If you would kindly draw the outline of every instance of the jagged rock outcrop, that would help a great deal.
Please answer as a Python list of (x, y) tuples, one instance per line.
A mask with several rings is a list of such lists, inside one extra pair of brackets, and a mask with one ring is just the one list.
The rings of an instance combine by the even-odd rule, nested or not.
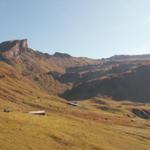
[(132, 110), (132, 114), (133, 113), (137, 116), (144, 119), (149, 119), (150, 117), (150, 110), (141, 109), (133, 108)]
[(64, 53), (57, 52), (52, 56), (63, 58), (68, 58), (73, 57), (71, 55)]
[(0, 56), (8, 59), (15, 57), (21, 54), (22, 52), (28, 48), (28, 44), (27, 39), (22, 39), (24, 40), (19, 40), (7, 41), (0, 44)]

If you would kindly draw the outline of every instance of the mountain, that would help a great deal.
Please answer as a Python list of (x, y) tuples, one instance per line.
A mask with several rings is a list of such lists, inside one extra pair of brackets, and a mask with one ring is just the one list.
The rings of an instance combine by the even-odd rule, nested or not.
[[(66, 91), (60, 95), (64, 98), (70, 100), (81, 100), (96, 97), (111, 97), (112, 99), (119, 100), (130, 100), (136, 102), (150, 102), (150, 96), (149, 92), (150, 84), (150, 64), (149, 55), (144, 57), (144, 59), (140, 59), (144, 56), (131, 56), (135, 59), (129, 59), (132, 57), (126, 57), (126, 61), (119, 58), (119, 62), (117, 57), (115, 60), (111, 58), (110, 59), (104, 60), (102, 64), (90, 66), (91, 67), (87, 68), (82, 67), (77, 69), (71, 70), (73, 75), (73, 72), (80, 75), (74, 84), (73, 88)], [(81, 93), (83, 94), (78, 94)]]
[(138, 61), (142, 60), (140, 61), (145, 60), (150, 60), (150, 54), (147, 54), (143, 55), (115, 55), (109, 58), (108, 59), (108, 60), (115, 61), (135, 61), (138, 60)]
[[(80, 83), (72, 88), (72, 89), (65, 92), (62, 96), (67, 99), (70, 100), (74, 100), (74, 99), (78, 100), (87, 99), (98, 96), (106, 96), (116, 100), (130, 100), (136, 102), (145, 102), (149, 103), (150, 101), (150, 95), (149, 91), (150, 87), (150, 66), (142, 66), (127, 72), (116, 74), (113, 73), (105, 75), (100, 78), (89, 80), (85, 82)], [(78, 93), (82, 93), (82, 95), (80, 94)]]
[[(149, 100), (150, 70), (150, 60), (131, 60), (127, 58), (127, 61), (110, 60), (111, 58), (95, 60), (83, 57), (74, 57), (68, 54), (57, 52), (53, 55), (42, 53), (29, 48), (28, 40), (24, 39), (5, 42), (0, 44), (0, 118), (1, 122), (0, 127), (0, 150), (13, 150), (17, 149), (26, 150), (32, 149), (33, 150), (65, 150), (73, 150), (77, 149), (82, 150), (110, 150), (114, 149), (121, 150), (126, 149), (149, 150), (150, 146), (149, 142), (150, 138), (150, 107)], [(29, 113), (29, 111), (43, 110), (47, 113), (43, 116), (36, 116)], [(67, 100), (79, 100), (77, 101), (69, 101)]]
[(27, 39), (23, 39), (25, 40), (17, 40), (4, 42), (0, 44), (0, 57), (1, 61), (3, 61), (15, 68), (17, 72), (18, 72), (23, 76), (28, 78), (45, 90), (46, 90), (51, 94), (57, 94), (64, 91), (69, 88), (71, 87), (71, 85), (62, 83), (54, 79), (52, 74), (60, 74), (60, 75), (64, 73), (66, 69), (70, 67), (83, 66), (94, 64), (99, 64), (101, 60), (95, 60), (87, 58), (79, 58), (73, 57), (67, 54), (59, 53), (58, 52), (53, 55), (45, 54), (38, 51), (34, 51), (34, 50), (28, 47), (28, 43)]
[(35, 86), (41, 89), (49, 94), (59, 96), (68, 100), (81, 100), (95, 97), (99, 97), (106, 96), (116, 100), (130, 100), (136, 102), (149, 102), (150, 96), (148, 89), (150, 88), (150, 55), (119, 55), (115, 56), (105, 59), (97, 59), (97, 60), (84, 57), (74, 57), (68, 54), (56, 52), (54, 55), (39, 52), (29, 48), (28, 39), (24, 39), (20, 40), (7, 41), (0, 44), (0, 57), (1, 63), (6, 65), (13, 69), (15, 73), (19, 75), (20, 77), (29, 81)]

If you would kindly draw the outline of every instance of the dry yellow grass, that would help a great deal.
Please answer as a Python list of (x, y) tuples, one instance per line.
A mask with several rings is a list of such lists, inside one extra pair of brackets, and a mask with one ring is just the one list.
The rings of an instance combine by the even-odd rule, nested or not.
[[(99, 100), (101, 99), (83, 101), (79, 103), (79, 107), (74, 107), (67, 105), (65, 100), (61, 99), (56, 96), (50, 96), (26, 78), (22, 78), (19, 74), (15, 74), (11, 67), (1, 63), (0, 66), (0, 73), (4, 73), (5, 77), (0, 79), (0, 146), (0, 150), (150, 150), (150, 121), (134, 117), (130, 111), (131, 107), (143, 107), (149, 108), (149, 105), (143, 106), (126, 105), (119, 102), (115, 102), (111, 100)], [(35, 116), (27, 113), (30, 110), (35, 110), (44, 109), (48, 112), (46, 116)], [(9, 113), (4, 113), (3, 109), (7, 107), (11, 108), (14, 111)], [(104, 106), (109, 108), (107, 111), (99, 109), (100, 106)], [(127, 114), (131, 114), (131, 118), (126, 116)], [(131, 119), (135, 120), (132, 123)]]
[(121, 126), (113, 124), (107, 124), (98, 122), (88, 119), (84, 119), (79, 117), (75, 117), (70, 115), (64, 115), (63, 113), (53, 112), (49, 112), (47, 116), (34, 116), (24, 113), (15, 112), (11, 113), (0, 113), (0, 118), (1, 122), (0, 127), (1, 132), (0, 133), (0, 149), (3, 150), (50, 150), (48, 149), (55, 150), (70, 150), (74, 149), (79, 150), (127, 150), (125, 149), (132, 150), (150, 150), (150, 134), (149, 129), (145, 129), (134, 127)]

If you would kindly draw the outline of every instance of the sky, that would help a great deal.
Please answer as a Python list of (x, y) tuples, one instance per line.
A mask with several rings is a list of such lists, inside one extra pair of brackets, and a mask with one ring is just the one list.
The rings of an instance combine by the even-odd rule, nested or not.
[(22, 39), (27, 38), (29, 42), (30, 47), (37, 50), (51, 54), (55, 52), (69, 53), (70, 55), (77, 56), (84, 56), (92, 58), (99, 58), (108, 57), (113, 55), (126, 54), (146, 54), (150, 53), (150, 0), (0, 0), (0, 42), (17, 39)]

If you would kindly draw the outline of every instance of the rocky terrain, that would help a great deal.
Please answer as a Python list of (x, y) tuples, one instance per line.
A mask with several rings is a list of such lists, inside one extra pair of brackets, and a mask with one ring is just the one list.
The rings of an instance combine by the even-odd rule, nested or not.
[(37, 84), (42, 88), (46, 90), (51, 94), (57, 94), (62, 92), (71, 87), (71, 84), (64, 84), (64, 83), (54, 79), (54, 75), (58, 74), (63, 75), (61, 74), (65, 73), (66, 68), (73, 67), (89, 65), (94, 64), (99, 64), (101, 60), (95, 60), (87, 58), (77, 58), (70, 56), (71, 55), (56, 52), (54, 55), (45, 54), (38, 51), (35, 51), (28, 47), (28, 43), (26, 39), (24, 40), (17, 40), (4, 42), (0, 44), (0, 60), (8, 64), (24, 77), (28, 78)]
[(57, 95), (69, 100), (79, 100), (96, 97), (97, 96), (107, 96), (113, 99), (118, 100), (129, 100), (137, 102), (149, 102), (150, 96), (149, 90), (150, 86), (150, 55), (137, 55), (133, 56), (127, 55), (118, 55), (105, 59), (94, 60), (94, 59), (79, 57), (73, 57), (68, 54), (56, 52), (54, 55), (47, 54), (36, 51), (28, 47), (28, 43), (27, 38), (23, 40), (17, 40), (4, 42), (0, 44), (0, 56), (1, 62), (5, 63), (11, 67), (15, 70), (14, 72), (19, 74), (21, 77), (26, 78), (36, 85), (49, 93), (53, 95)]

